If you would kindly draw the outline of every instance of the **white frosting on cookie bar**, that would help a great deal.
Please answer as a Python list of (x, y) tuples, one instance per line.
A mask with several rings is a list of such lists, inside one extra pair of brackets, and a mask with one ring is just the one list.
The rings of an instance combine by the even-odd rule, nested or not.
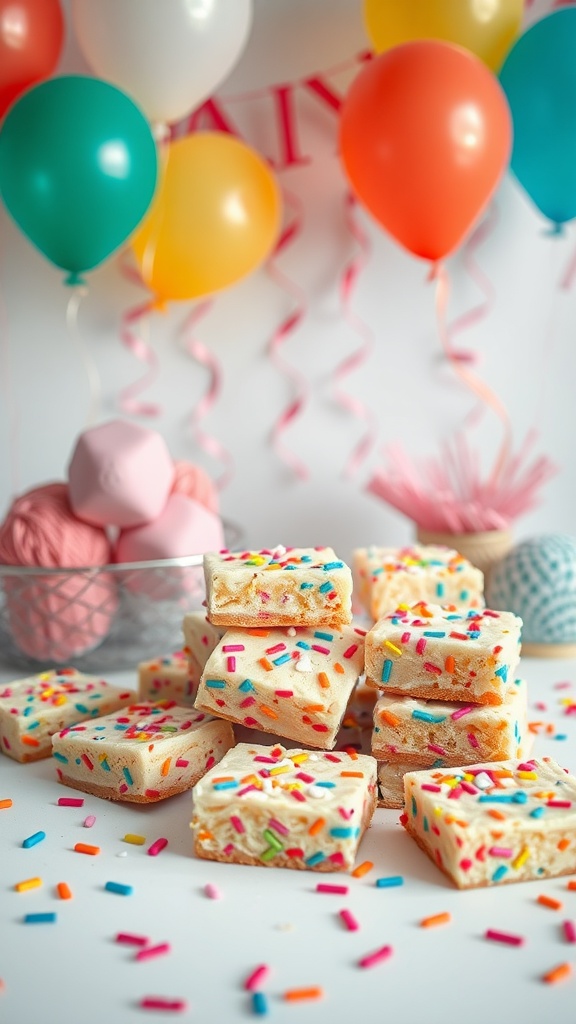
[(206, 584), (208, 616), (211, 622), (222, 625), (237, 626), (269, 625), (338, 626), (351, 622), (352, 573), (348, 566), (338, 558), (331, 548), (278, 548), (257, 551), (210, 553), (204, 555), (204, 569)]
[(371, 756), (284, 749), (280, 744), (273, 747), (241, 743), (232, 749), (217, 767), (206, 774), (193, 790), (194, 811), (191, 826), (194, 832), (196, 854), (203, 858), (249, 864), (330, 871), (349, 870), (353, 865), (360, 840), (372, 817), (376, 795), (376, 763)]
[(67, 726), (112, 712), (130, 703), (134, 698), (134, 691), (113, 686), (96, 676), (84, 675), (72, 667), (59, 670), (51, 670), (0, 686), (0, 750), (18, 762), (27, 762), (51, 756), (51, 736)]
[(350, 626), (339, 628), (310, 629), (290, 627), (284, 628), (230, 629), (206, 662), (196, 700), (196, 707), (251, 728), (273, 733), (312, 746), (328, 749), (332, 747), (349, 698), (364, 665), (364, 631)]
[(428, 757), (430, 765), (435, 758), (440, 758), (444, 765), (460, 765), (481, 760), (490, 761), (524, 756), (526, 738), (528, 734), (526, 684), (518, 678), (507, 689), (503, 704), (496, 706), (424, 700), (410, 697), (381, 695), (374, 709), (374, 726), (372, 736), (372, 753), (379, 761), (399, 756), (404, 759)]
[(366, 674), (371, 684), (384, 691), (432, 699), (440, 699), (497, 705), (502, 703), (518, 664), (520, 653), (521, 619), (509, 612), (485, 610), (464, 612), (423, 602), (410, 608), (403, 606), (380, 619), (366, 635)]
[(188, 655), (187, 651), (181, 650), (138, 664), (138, 701), (171, 700), (182, 706), (193, 706), (201, 675), (201, 668)]
[(132, 704), (119, 713), (66, 729), (54, 736), (52, 743), (59, 781), (76, 789), (112, 800), (135, 802), (154, 802), (191, 788), (205, 772), (218, 762), (234, 743), (233, 731), (229, 723), (169, 702)]
[(185, 614), (182, 625), (185, 645), (184, 649), (188, 656), (199, 668), (201, 673), (209, 656), (220, 641), (225, 631), (225, 627), (219, 627), (209, 622), (203, 609), (202, 611), (195, 611)]
[(576, 873), (576, 780), (549, 757), (524, 762), (516, 760), (490, 762), (452, 769), (412, 772), (404, 775), (405, 809), (400, 821), (435, 864), (449, 876), (460, 889)]
[(415, 545), (402, 548), (372, 546), (355, 550), (353, 556), (353, 569), (356, 595), (370, 616), (375, 620), (396, 608), (399, 603), (414, 604), (419, 601), (433, 602), (439, 604), (454, 604), (461, 607), (472, 608), (483, 608), (483, 573), (455, 550), (438, 546)]

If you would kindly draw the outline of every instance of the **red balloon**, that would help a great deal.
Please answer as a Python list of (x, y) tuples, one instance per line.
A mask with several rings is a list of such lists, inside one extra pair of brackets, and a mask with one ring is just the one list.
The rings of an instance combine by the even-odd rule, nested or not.
[(453, 252), (487, 205), (509, 162), (512, 138), (511, 117), (505, 95), (493, 73), (475, 56), (462, 48), (437, 40), (419, 40), (391, 49), (370, 61), (356, 78), (345, 101), (341, 117), (340, 140), (342, 161), (354, 192), (384, 228), (410, 252), (436, 262)]
[(0, 0), (0, 118), (4, 115), (10, 105), (29, 86), (46, 78), (55, 70), (61, 52), (64, 35), (64, 19), (59, 0)]

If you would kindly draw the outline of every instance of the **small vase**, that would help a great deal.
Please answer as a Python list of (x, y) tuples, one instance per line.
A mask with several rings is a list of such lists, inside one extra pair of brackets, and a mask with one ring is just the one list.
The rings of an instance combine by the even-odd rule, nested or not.
[(448, 547), (456, 550), (484, 573), (485, 581), (492, 566), (501, 560), (510, 551), (514, 544), (512, 532), (508, 530), (493, 530), (481, 532), (456, 534), (445, 532), (428, 531), (417, 527), (417, 542), (426, 545), (439, 545)]

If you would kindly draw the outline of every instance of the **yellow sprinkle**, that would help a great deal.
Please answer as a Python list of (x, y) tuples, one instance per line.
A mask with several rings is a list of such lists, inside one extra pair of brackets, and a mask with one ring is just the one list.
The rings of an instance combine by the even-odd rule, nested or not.
[(37, 877), (34, 877), (15, 884), (15, 889), (17, 892), (21, 892), (40, 887), (43, 883), (41, 878)]
[[(266, 571), (273, 570), (280, 570), (281, 566), (277, 563), (273, 563), (266, 566)], [(263, 563), (258, 563), (261, 564)]]
[(402, 655), (403, 651), (390, 641), (386, 640), (383, 645), (388, 648), (393, 652), (398, 655)]
[(308, 753), (299, 753), (301, 754), (292, 755), (290, 758), (294, 764), (300, 764), (304, 762), (308, 759)]
[(55, 706), (60, 706), (68, 702), (68, 698), (64, 695), (60, 695), (55, 698), (54, 702), (53, 702)]
[(129, 833), (124, 836), (124, 841), (131, 844), (136, 845), (144, 845), (146, 841), (146, 837), (136, 834), (131, 834)]
[(516, 871), (525, 864), (528, 859), (530, 855), (530, 849), (526, 846), (520, 851), (519, 855), (512, 860), (512, 867)]
[(270, 770), (269, 774), (272, 776), (280, 774), (285, 773), (291, 770), (289, 766), (286, 765), (282, 766), (278, 766), (271, 769)]
[(536, 780), (538, 777), (537, 773), (533, 771), (519, 770), (517, 773), (518, 778), (528, 780)]
[(443, 812), (442, 808), (438, 807), (435, 807), (434, 809), (434, 813), (436, 817), (442, 816)]

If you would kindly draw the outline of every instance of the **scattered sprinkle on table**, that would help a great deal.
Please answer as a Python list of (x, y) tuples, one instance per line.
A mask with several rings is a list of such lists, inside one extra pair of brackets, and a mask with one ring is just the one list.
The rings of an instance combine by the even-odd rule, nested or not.
[(130, 844), (135, 845), (144, 845), (146, 841), (146, 837), (136, 834), (132, 834), (128, 833), (123, 837), (123, 841)]
[(148, 937), (135, 935), (131, 933), (125, 933), (121, 932), (116, 935), (115, 941), (122, 944), (135, 945), (141, 947), (147, 946), (151, 940)]
[(151, 844), (147, 852), (151, 856), (155, 856), (159, 854), (168, 844), (168, 839), (161, 837)]
[(349, 891), (349, 886), (324, 883), (318, 883), (315, 890), (319, 893), (343, 895), (347, 895)]
[(551, 970), (542, 976), (543, 981), (549, 984), (553, 984), (568, 978), (572, 972), (572, 966), (568, 963), (564, 963)]
[(96, 821), (96, 817), (93, 815), (88, 815), (85, 819), (83, 823), (83, 827), (89, 828), (93, 827)]
[(569, 880), (567, 884), (567, 889), (572, 891), (576, 891), (576, 880)]
[(55, 923), (57, 919), (57, 914), (54, 912), (45, 912), (43, 913), (32, 913), (24, 915), (24, 924)]
[(7, 798), (5, 799), (1, 799), (0, 802), (0, 809), (7, 809), (13, 806), (13, 802), (11, 798)]
[(126, 896), (133, 894), (133, 886), (131, 885), (111, 881), (106, 882), (104, 887), (106, 891), (120, 895)]
[(420, 926), (426, 928), (433, 927), (451, 922), (451, 914), (448, 912), (444, 912), (422, 919), (420, 922)]
[(253, 993), (252, 998), (252, 1006), (253, 1010), (256, 1015), (266, 1015), (268, 1012), (268, 1003), (265, 994), (258, 991)]
[(351, 874), (353, 878), (361, 878), (371, 870), (374, 866), (373, 862), (369, 861), (364, 861), (353, 870)]
[(93, 856), (97, 855), (101, 852), (100, 847), (93, 845), (83, 843), (79, 842), (74, 845), (74, 851), (76, 852)]
[(341, 919), (344, 923), (346, 927), (349, 931), (354, 931), (359, 930), (360, 925), (350, 910), (346, 909), (339, 910), (339, 915)]
[(493, 929), (487, 929), (485, 936), (486, 939), (513, 946), (522, 946), (525, 941), (524, 937), (515, 935), (497, 930)]
[(84, 798), (59, 797), (57, 803), (58, 806), (75, 807), (82, 807), (84, 803)]
[(358, 962), (358, 966), (362, 968), (370, 968), (388, 959), (393, 954), (393, 947), (386, 945), (371, 953), (361, 958)]
[(169, 943), (161, 943), (155, 946), (149, 946), (140, 950), (135, 956), (136, 961), (143, 961), (167, 954), (171, 951), (171, 947)]
[(42, 886), (42, 879), (38, 877), (33, 877), (26, 880), (16, 883), (14, 887), (17, 892), (22, 892)]
[(217, 886), (212, 883), (207, 883), (204, 888), (204, 892), (207, 897), (211, 899), (221, 899), (222, 895), (221, 891)]
[(576, 926), (572, 921), (568, 920), (563, 922), (562, 929), (563, 927), (564, 936), (567, 942), (576, 943)]
[(312, 987), (293, 989), (288, 990), (284, 992), (283, 997), (286, 1001), (295, 1001), (316, 1000), (322, 998), (324, 994), (323, 988), (316, 986)]
[(29, 836), (23, 840), (22, 845), (23, 848), (30, 848), (34, 846), (42, 841), (46, 838), (46, 833), (43, 831), (39, 831)]
[(557, 910), (561, 910), (563, 906), (562, 902), (552, 897), (542, 894), (537, 897), (537, 902), (541, 905), (545, 906), (550, 909)]
[(72, 893), (67, 883), (63, 882), (59, 882), (57, 886), (58, 895), (60, 899), (72, 899)]
[(390, 876), (376, 879), (376, 887), (381, 888), (387, 888), (401, 886), (404, 884), (404, 880), (403, 876)]
[(258, 988), (260, 984), (264, 982), (270, 971), (269, 965), (260, 965), (247, 977), (244, 983), (244, 988), (249, 991), (253, 991)]
[(139, 1006), (144, 1009), (161, 1010), (163, 1011), (178, 1012), (184, 1011), (187, 1007), (187, 1002), (182, 999), (168, 999), (163, 997), (149, 996), (142, 999)]

